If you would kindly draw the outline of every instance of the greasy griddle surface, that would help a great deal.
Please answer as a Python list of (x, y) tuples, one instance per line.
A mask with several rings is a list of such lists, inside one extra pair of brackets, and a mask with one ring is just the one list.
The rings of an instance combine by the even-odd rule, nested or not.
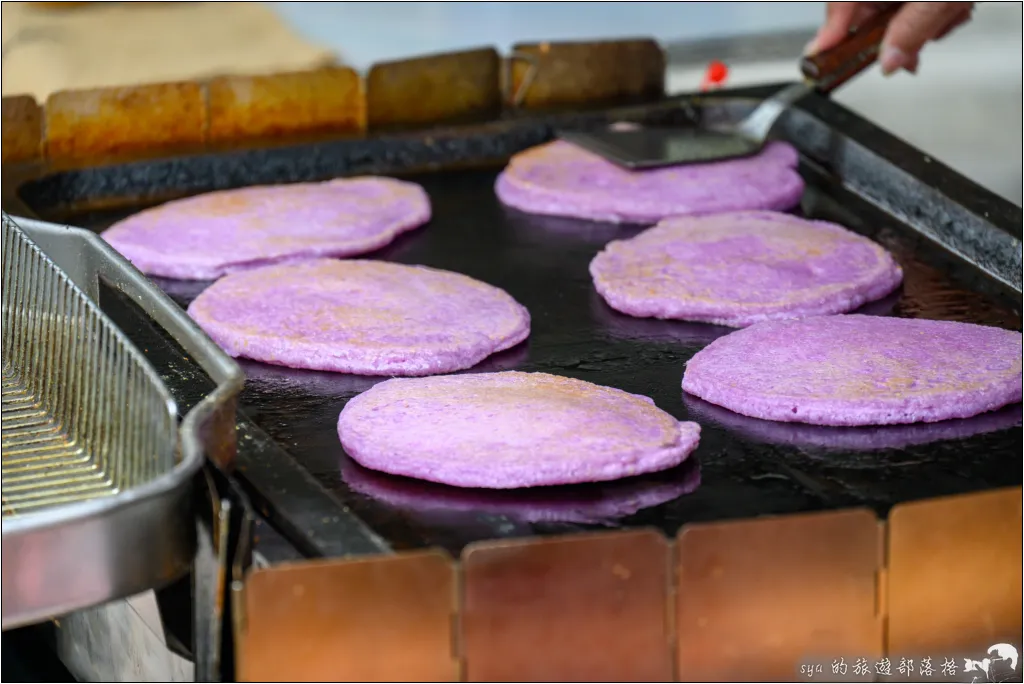
[[(430, 194), (434, 209), (431, 223), (375, 254), (376, 258), (454, 270), (503, 288), (531, 310), (533, 331), (527, 343), (480, 364), (474, 371), (508, 369), (557, 373), (649, 396), (679, 419), (696, 419), (704, 430), (694, 462), (659, 475), (616, 483), (519, 492), (468, 491), (367, 472), (343, 455), (336, 432), (337, 418), (346, 401), (381, 379), (286, 369), (242, 360), (248, 380), (241, 401), (243, 411), (347, 506), (398, 549), (437, 545), (456, 552), (471, 541), (599, 528), (655, 526), (672, 535), (685, 523), (866, 505), (883, 515), (892, 505), (908, 500), (1022, 484), (1020, 405), (980, 419), (935, 425), (850, 430), (774, 424), (741, 417), (684, 397), (679, 385), (686, 360), (728, 329), (705, 325), (633, 319), (610, 310), (594, 292), (587, 267), (591, 259), (609, 240), (634, 236), (641, 228), (526, 215), (501, 206), (493, 192), (495, 172), (467, 171), (415, 176)], [(803, 170), (812, 183), (804, 197), (803, 214), (839, 221), (887, 246), (905, 270), (906, 283), (900, 293), (864, 310), (869, 313), (966, 321), (1020, 330), (1019, 303), (978, 276), (977, 272), (855, 198), (815, 188), (811, 172)], [(158, 280), (158, 284), (184, 307), (208, 284)], [(60, 219), (99, 230), (127, 212), (60, 215)]]

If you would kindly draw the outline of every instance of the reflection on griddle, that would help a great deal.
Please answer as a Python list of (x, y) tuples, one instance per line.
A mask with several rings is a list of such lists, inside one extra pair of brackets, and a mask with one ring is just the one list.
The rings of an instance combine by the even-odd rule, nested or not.
[(733, 328), (700, 323), (649, 318), (638, 318), (623, 314), (611, 308), (596, 291), (592, 290), (590, 298), (590, 308), (593, 318), (610, 336), (625, 340), (650, 340), (659, 339), (675, 342), (684, 346), (703, 347), (721, 337), (735, 331)]
[(512, 348), (493, 354), (474, 366), (456, 373), (473, 373), (498, 372), (514, 370), (521, 366), (528, 356), (529, 344), (529, 338)]
[(367, 390), (388, 377), (380, 376), (366, 376), (291, 368), (245, 359), (237, 359), (239, 364), (245, 373), (247, 390), (254, 390), (272, 397), (276, 393), (287, 395), (290, 388), (308, 395), (320, 397), (335, 397), (341, 399), (354, 396)]
[(194, 281), (163, 278), (161, 277), (149, 276), (151, 280), (173, 300), (184, 308), (192, 301), (203, 291), (213, 284), (213, 280)]
[[(1022, 422), (1022, 404), (1017, 404), (969, 418), (927, 423), (870, 427), (833, 427), (796, 423), (783, 423), (744, 416), (684, 393), (683, 402), (691, 419), (700, 423), (711, 422), (750, 441), (802, 448), (813, 447), (831, 450), (862, 452), (877, 452), (885, 450), (898, 450), (942, 441), (966, 439), (973, 436), (1018, 427)], [(878, 466), (894, 465), (890, 460), (881, 457)]]
[(865, 304), (851, 313), (864, 315), (881, 316), (889, 316), (893, 314), (897, 304), (900, 300), (902, 295), (902, 285), (893, 292), (881, 299), (871, 302)]
[[(592, 316), (604, 329), (611, 336), (626, 340), (649, 339), (663, 339), (673, 341), (685, 346), (705, 346), (718, 338), (737, 330), (729, 327), (701, 323), (650, 318), (638, 318), (623, 314), (611, 308), (596, 291), (592, 290), (590, 298), (590, 308)], [(902, 294), (901, 287), (894, 292), (879, 300), (865, 304), (853, 313), (877, 316), (886, 316), (891, 315)]]
[(528, 243), (532, 242), (550, 247), (553, 241), (571, 243), (575, 245), (593, 245), (599, 248), (613, 240), (630, 238), (649, 227), (635, 224), (620, 224), (565, 217), (527, 213), (501, 204), (501, 210), (505, 219), (518, 238)]
[(371, 471), (345, 456), (341, 464), (341, 476), (351, 490), (401, 510), (423, 514), (436, 513), (472, 513), (503, 517), (522, 523), (569, 523), (591, 525), (610, 525), (641, 510), (663, 504), (695, 491), (700, 486), (700, 467), (696, 458), (691, 457), (681, 465), (663, 472), (604, 483), (511, 490), (464, 489)]
[[(304, 393), (319, 396), (352, 397), (369, 389), (378, 383), (387, 380), (390, 376), (367, 376), (292, 368), (244, 359), (237, 359), (247, 378), (247, 386), (265, 392), (286, 392), (290, 386), (299, 389)], [(494, 354), (472, 367), (456, 373), (480, 373), (513, 370), (521, 365), (528, 355), (528, 339), (513, 348)]]

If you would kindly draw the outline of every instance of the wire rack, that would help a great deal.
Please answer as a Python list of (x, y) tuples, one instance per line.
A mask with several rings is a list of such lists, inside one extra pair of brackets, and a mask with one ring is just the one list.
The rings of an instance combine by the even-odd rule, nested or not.
[(84, 292), (40, 250), (5, 213), (2, 236), (2, 330), (3, 334), (2, 425), (2, 517), (6, 519), (65, 504), (114, 495), (155, 479), (175, 466), (177, 421), (175, 403), (148, 363)]

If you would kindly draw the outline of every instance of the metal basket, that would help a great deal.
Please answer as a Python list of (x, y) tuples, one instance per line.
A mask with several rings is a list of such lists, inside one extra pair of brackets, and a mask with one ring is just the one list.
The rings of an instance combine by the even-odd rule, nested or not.
[(144, 484), (175, 467), (176, 413), (175, 403), (152, 368), (99, 309), (7, 216), (3, 217), (3, 266), (2, 515), (4, 520), (61, 505), (113, 496)]
[[(220, 387), (179, 423), (175, 402), (151, 364), (100, 308), (95, 295), (101, 275), (115, 282), (183, 331), (185, 316), (168, 301), (153, 297), (154, 288), (101, 240), (87, 231), (30, 221), (31, 231), (3, 214), (2, 241), (2, 347), (3, 369), (2, 408), (2, 616), (4, 629), (52, 617), (167, 584), (188, 572), (196, 551), (196, 530), (193, 481), (208, 452), (233, 449), (234, 399), (242, 383), (236, 366), (227, 362)], [(63, 268), (50, 256), (61, 252)]]

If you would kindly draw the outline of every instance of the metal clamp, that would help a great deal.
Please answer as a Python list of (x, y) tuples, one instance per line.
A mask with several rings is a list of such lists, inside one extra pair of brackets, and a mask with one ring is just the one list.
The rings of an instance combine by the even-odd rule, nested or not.
[[(502, 89), (503, 100), (515, 108), (520, 107), (536, 78), (539, 68), (539, 60), (533, 55), (519, 51), (513, 51), (504, 61), (504, 67)], [(512, 93), (513, 85), (513, 65), (518, 60), (528, 63), (528, 69), (521, 84)]]

